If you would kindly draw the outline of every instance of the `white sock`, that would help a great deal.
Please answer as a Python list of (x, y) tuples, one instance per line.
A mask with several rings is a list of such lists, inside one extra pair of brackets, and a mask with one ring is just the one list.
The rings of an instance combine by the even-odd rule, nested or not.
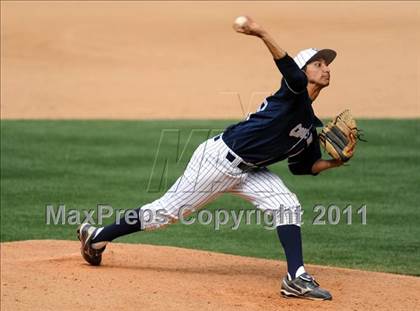
[[(107, 245), (108, 242), (106, 241), (100, 241), (102, 242), (92, 243), (91, 245), (93, 249), (100, 249)], [(92, 239), (92, 240), (96, 238), (99, 233), (103, 230), (103, 227), (101, 227), (96, 230), (95, 234)]]
[(296, 278), (300, 276), (301, 275), (306, 272), (304, 266), (300, 266), (297, 270), (295, 274), (295, 276)]
[[(304, 266), (300, 266), (295, 273), (295, 278), (299, 277), (301, 275), (306, 272)], [(289, 281), (292, 280), (292, 279), (289, 273), (287, 275)]]
[(106, 241), (101, 241), (103, 242), (92, 243), (91, 245), (93, 249), (100, 249), (107, 245), (108, 242)]
[(92, 240), (96, 238), (100, 232), (105, 228), (103, 227), (99, 228), (98, 228), (95, 233), (95, 234), (92, 239)]

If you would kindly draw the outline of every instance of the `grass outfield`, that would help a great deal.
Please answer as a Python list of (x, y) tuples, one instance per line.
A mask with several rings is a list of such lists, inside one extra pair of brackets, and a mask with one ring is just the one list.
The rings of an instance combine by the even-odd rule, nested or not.
[[(94, 210), (98, 203), (110, 205), (117, 210), (134, 208), (158, 198), (165, 188), (181, 174), (194, 148), (209, 135), (208, 129), (222, 129), (231, 122), (225, 121), (3, 121), (1, 123), (1, 241), (36, 239), (75, 239), (75, 225), (46, 225), (46, 204), (52, 204), (56, 210), (59, 204), (65, 204), (66, 209)], [(368, 143), (360, 143), (356, 155), (349, 166), (325, 172), (316, 177), (290, 175), (285, 162), (271, 167), (298, 196), (305, 210), (303, 232), (305, 262), (310, 263), (416, 275), (420, 275), (420, 227), (419, 156), (420, 144), (419, 120), (362, 120), (359, 126), (365, 130)], [(212, 225), (173, 225), (164, 230), (135, 234), (119, 239), (120, 242), (157, 244), (200, 249), (256, 257), (285, 259), (275, 231), (265, 229), (260, 225), (243, 225), (233, 232), (230, 223), (215, 231)], [(342, 211), (348, 205), (353, 205), (352, 225), (347, 225), (343, 214), (339, 224), (313, 225), (312, 221), (316, 215), (312, 208), (317, 204), (328, 206), (335, 203)], [(206, 207), (213, 212), (219, 208), (233, 209), (252, 208), (250, 204), (236, 197), (224, 195)], [(367, 224), (363, 225), (356, 209), (366, 204)], [(157, 150), (158, 154), (155, 168), (152, 172)], [(163, 170), (168, 178), (161, 178)]]

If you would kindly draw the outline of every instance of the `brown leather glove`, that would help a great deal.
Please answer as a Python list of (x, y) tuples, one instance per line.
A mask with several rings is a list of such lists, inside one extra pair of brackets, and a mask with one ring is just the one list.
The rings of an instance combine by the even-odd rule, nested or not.
[(359, 135), (359, 131), (357, 128), (355, 120), (351, 114), (350, 110), (346, 109), (332, 120), (324, 127), (319, 135), (320, 144), (328, 153), (332, 158), (346, 162), (353, 156)]

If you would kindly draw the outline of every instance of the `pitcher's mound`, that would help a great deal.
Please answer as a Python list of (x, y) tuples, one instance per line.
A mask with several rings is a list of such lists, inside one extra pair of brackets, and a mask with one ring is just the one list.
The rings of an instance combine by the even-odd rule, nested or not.
[(333, 293), (333, 301), (317, 302), (298, 299), (284, 299), (279, 294), (279, 284), (285, 270), (285, 263), (273, 260), (258, 259), (170, 247), (111, 243), (104, 254), (103, 265), (99, 267), (88, 266), (79, 255), (79, 242), (43, 240), (6, 243), (1, 243), (1, 310), (189, 310), (372, 310), (413, 310), (420, 302), (420, 278), (380, 273), (376, 273), (307, 265), (308, 269), (324, 287)]

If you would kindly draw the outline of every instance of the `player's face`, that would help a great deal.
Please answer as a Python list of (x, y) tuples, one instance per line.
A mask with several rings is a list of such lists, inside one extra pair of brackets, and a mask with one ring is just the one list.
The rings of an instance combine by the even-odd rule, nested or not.
[(324, 59), (319, 59), (307, 64), (305, 73), (306, 73), (308, 80), (309, 84), (310, 83), (316, 84), (322, 87), (325, 87), (329, 85), (330, 79), (330, 70)]

